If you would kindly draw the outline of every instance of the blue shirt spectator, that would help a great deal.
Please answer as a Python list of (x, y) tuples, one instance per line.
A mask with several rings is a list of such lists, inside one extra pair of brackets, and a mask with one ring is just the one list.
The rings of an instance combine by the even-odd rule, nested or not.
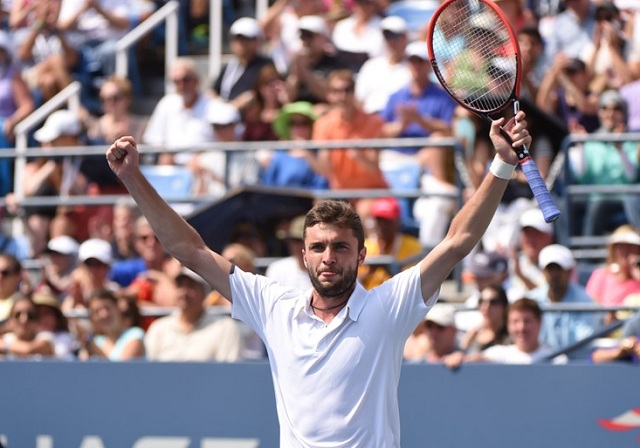
[[(456, 105), (446, 92), (433, 83), (429, 83), (417, 96), (412, 90), (410, 86), (405, 87), (392, 95), (382, 113), (382, 116), (386, 122), (393, 122), (399, 120), (398, 111), (400, 107), (412, 104), (415, 104), (418, 113), (424, 117), (439, 119), (448, 123), (451, 123)], [(418, 138), (429, 137), (431, 133), (418, 123), (412, 122), (405, 127), (398, 136), (405, 138)], [(401, 147), (394, 150), (408, 154), (415, 154), (420, 149), (417, 147)]]
[[(567, 247), (557, 244), (552, 244), (542, 249), (539, 255), (539, 265), (543, 272), (546, 280), (545, 284), (531, 291), (528, 296), (541, 304), (566, 303), (581, 303), (590, 304), (595, 303), (583, 287), (572, 280), (576, 263), (571, 252)], [(543, 317), (540, 335), (541, 342), (550, 346), (555, 349), (560, 349), (573, 344), (592, 334), (598, 322), (593, 313), (587, 312), (545, 311)]]

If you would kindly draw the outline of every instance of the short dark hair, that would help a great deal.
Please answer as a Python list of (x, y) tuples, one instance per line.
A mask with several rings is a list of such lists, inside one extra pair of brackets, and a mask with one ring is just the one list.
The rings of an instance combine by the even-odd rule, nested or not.
[(339, 80), (347, 82), (350, 84), (350, 88), (354, 88), (355, 84), (354, 76), (352, 71), (348, 69), (336, 69), (329, 72), (327, 79), (329, 84), (334, 80)]
[(537, 28), (532, 26), (528, 26), (523, 28), (517, 33), (519, 34), (526, 35), (531, 37), (537, 40), (540, 44), (544, 45), (544, 41), (542, 37), (542, 36)]
[(88, 300), (88, 304), (95, 300), (104, 300), (111, 301), (114, 305), (118, 306), (118, 300), (116, 295), (111, 291), (107, 289), (102, 288), (93, 291), (90, 295)]
[(11, 270), (15, 273), (19, 273), (22, 271), (22, 267), (21, 263), (14, 255), (7, 253), (0, 253), (0, 258), (2, 258), (6, 260), (10, 266)]
[(306, 236), (306, 229), (320, 223), (332, 224), (341, 228), (351, 229), (358, 242), (358, 252), (363, 248), (365, 239), (364, 230), (360, 217), (350, 203), (338, 200), (326, 200), (317, 203), (308, 213), (305, 220), (304, 231), (304, 236)]
[(528, 311), (534, 314), (534, 315), (538, 320), (542, 320), (542, 310), (539, 305), (537, 301), (526, 297), (517, 300), (509, 306), (509, 311)]

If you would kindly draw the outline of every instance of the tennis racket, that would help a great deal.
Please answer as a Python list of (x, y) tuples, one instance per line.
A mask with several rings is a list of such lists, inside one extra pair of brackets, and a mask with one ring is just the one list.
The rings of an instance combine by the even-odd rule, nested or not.
[[(449, 95), (459, 104), (489, 122), (504, 116), (507, 120), (518, 112), (520, 79), (522, 70), (519, 48), (515, 34), (504, 15), (492, 0), (445, 0), (435, 12), (428, 27), (427, 41), (429, 56), (436, 76)], [(554, 202), (536, 165), (525, 145), (515, 149), (523, 172), (544, 216), (546, 222), (551, 222), (558, 218), (560, 213)], [(503, 128), (501, 133), (508, 141), (514, 142)]]

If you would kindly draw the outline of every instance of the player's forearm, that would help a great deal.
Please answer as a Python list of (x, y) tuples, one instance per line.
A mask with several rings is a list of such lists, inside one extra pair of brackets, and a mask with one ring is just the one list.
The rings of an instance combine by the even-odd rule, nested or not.
[(206, 247), (203, 240), (189, 224), (165, 202), (138, 169), (128, 176), (120, 178), (152, 227), (155, 233), (167, 251), (183, 263), (193, 257), (198, 249)]
[(488, 173), (476, 192), (471, 197), (452, 221), (447, 237), (453, 239), (454, 245), (459, 250), (465, 255), (477, 244), (485, 232), (500, 202), (509, 180), (497, 178), (494, 174)]

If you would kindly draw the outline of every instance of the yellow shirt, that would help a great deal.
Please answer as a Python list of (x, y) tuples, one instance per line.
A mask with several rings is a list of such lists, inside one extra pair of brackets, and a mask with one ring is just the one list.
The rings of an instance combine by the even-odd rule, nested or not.
[[(393, 256), (397, 261), (401, 261), (421, 253), (424, 249), (416, 237), (402, 233), (395, 243), (393, 253), (382, 254), (377, 239), (369, 239), (365, 240), (365, 246), (367, 250), (367, 256), (389, 255)], [(359, 277), (364, 287), (368, 290), (383, 283), (391, 277), (387, 267), (381, 266), (376, 267), (364, 265), (359, 268)], [(417, 261), (402, 267), (402, 270), (409, 268), (417, 263)]]

